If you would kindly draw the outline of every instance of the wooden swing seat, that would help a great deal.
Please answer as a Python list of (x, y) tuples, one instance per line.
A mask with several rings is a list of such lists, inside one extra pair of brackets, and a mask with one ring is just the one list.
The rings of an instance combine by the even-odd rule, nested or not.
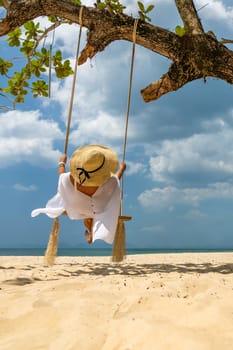
[(121, 215), (120, 214), (119, 219), (125, 221), (129, 221), (133, 218), (131, 216)]

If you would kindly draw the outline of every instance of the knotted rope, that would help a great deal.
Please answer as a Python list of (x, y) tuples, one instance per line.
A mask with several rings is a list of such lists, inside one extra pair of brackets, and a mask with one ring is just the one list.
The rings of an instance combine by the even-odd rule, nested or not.
[[(124, 259), (126, 255), (125, 242), (125, 226), (124, 221), (130, 220), (132, 218), (129, 216), (124, 216), (123, 213), (123, 175), (121, 181), (121, 199), (120, 214), (113, 244), (112, 253), (112, 261), (116, 262), (120, 262)], [(127, 105), (125, 123), (125, 129), (124, 140), (123, 151), (122, 162), (125, 161), (127, 141), (128, 128), (131, 97), (132, 85), (133, 76), (134, 62), (135, 52), (137, 27), (138, 23), (138, 19), (135, 19), (134, 24), (133, 32), (132, 49), (130, 69), (129, 85), (128, 92)]]
[[(81, 38), (83, 23), (82, 19), (83, 13), (83, 6), (80, 7), (79, 17), (79, 21), (80, 27), (78, 37), (78, 41), (76, 53), (75, 62), (74, 73), (72, 83), (71, 94), (69, 106), (68, 116), (66, 130), (66, 135), (64, 145), (64, 154), (67, 154), (68, 145), (71, 121), (73, 106), (74, 97), (76, 81), (77, 74), (78, 60), (80, 48)], [(50, 236), (49, 240), (45, 254), (44, 263), (49, 266), (53, 265), (54, 263), (57, 252), (59, 236), (59, 219), (55, 217)]]

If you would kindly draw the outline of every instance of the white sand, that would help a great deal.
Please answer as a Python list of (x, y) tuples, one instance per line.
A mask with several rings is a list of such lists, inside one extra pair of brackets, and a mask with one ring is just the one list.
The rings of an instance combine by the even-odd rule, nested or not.
[(191, 254), (169, 254), (128, 256), (124, 263), (119, 264), (111, 263), (108, 257), (58, 257), (53, 267), (43, 267), (43, 257), (0, 257), (0, 350), (166, 350), (233, 350), (233, 253), (193, 253)]

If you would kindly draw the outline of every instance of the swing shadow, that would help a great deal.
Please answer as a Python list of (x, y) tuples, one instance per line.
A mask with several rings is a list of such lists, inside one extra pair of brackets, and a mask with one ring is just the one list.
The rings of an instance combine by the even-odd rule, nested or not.
[[(29, 284), (37, 282), (58, 280), (61, 278), (69, 279), (71, 277), (94, 276), (106, 277), (107, 276), (120, 276), (145, 277), (154, 274), (168, 274), (172, 273), (187, 274), (204, 274), (213, 273), (225, 275), (233, 274), (233, 263), (221, 264), (213, 264), (209, 263), (197, 264), (193, 263), (177, 264), (138, 264), (104, 263), (65, 263), (59, 264), (54, 264), (52, 276), (48, 278), (47, 271), (52, 268), (45, 266), (41, 266), (40, 271), (43, 274), (38, 277), (18, 277), (11, 279), (7, 279), (0, 282), (0, 291), (1, 289), (1, 283), (11, 285), (23, 286)], [(31, 265), (26, 265), (18, 271), (29, 270), (34, 273), (33, 269), (38, 269), (38, 265), (33, 266)], [(0, 266), (2, 270), (14, 269), (14, 267), (8, 267)]]
[[(156, 273), (167, 273), (167, 274), (175, 272), (182, 274), (188, 273), (201, 274), (215, 273), (222, 274), (233, 274), (233, 263), (215, 265), (210, 263), (198, 264), (191, 263), (181, 264), (139, 264), (135, 265), (131, 264), (130, 265), (122, 264), (105, 263), (99, 264), (86, 263), (84, 264), (69, 264), (69, 266), (72, 266), (72, 269), (64, 268), (63, 271), (73, 276), (89, 275), (102, 276), (118, 275), (131, 276), (144, 276)], [(77, 265), (77, 270), (73, 268)]]

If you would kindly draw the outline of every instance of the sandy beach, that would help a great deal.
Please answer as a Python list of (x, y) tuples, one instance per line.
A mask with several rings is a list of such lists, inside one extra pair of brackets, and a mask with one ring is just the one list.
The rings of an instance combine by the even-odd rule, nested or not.
[(109, 257), (58, 257), (54, 266), (50, 267), (43, 266), (43, 257), (0, 257), (0, 350), (150, 350), (155, 349), (174, 350), (232, 350), (233, 346), (233, 253), (187, 253), (179, 254), (131, 255), (121, 264), (112, 263)]

